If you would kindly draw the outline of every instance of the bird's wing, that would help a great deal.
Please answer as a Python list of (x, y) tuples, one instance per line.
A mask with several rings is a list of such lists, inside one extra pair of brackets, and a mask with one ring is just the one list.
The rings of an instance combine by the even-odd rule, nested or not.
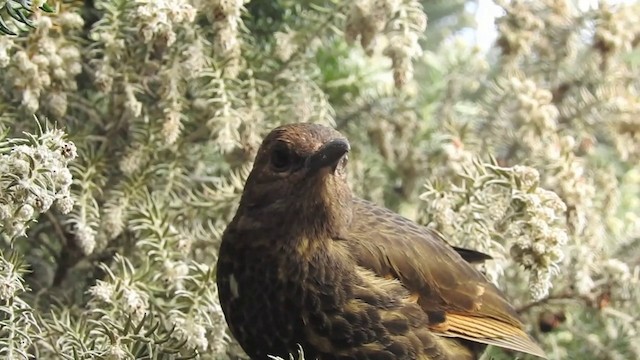
[(415, 223), (391, 211), (361, 199), (354, 199), (354, 210), (352, 222), (346, 241), (351, 252), (357, 263), (383, 277), (391, 277), (399, 279), (409, 291), (418, 296), (418, 303), (429, 316), (432, 331), (437, 332), (444, 336), (451, 336), (528, 353), (545, 358), (544, 352), (525, 332), (516, 312), (503, 296), (502, 292), (473, 267), (436, 232)]
[(478, 251), (454, 246), (451, 246), (453, 250), (455, 250), (463, 259), (469, 263), (474, 264), (479, 264), (483, 263), (487, 260), (491, 260), (493, 258), (489, 255)]

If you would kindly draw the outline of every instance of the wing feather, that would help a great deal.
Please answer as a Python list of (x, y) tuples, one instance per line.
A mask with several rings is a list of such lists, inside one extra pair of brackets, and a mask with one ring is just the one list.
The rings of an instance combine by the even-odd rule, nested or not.
[[(444, 336), (451, 336), (525, 352), (545, 358), (544, 352), (523, 330), (523, 325), (514, 309), (507, 301), (502, 292), (470, 264), (482, 258), (477, 252), (452, 247), (436, 232), (415, 223), (391, 211), (364, 200), (355, 198), (353, 218), (346, 241), (357, 263), (383, 277), (396, 277), (412, 293), (418, 293), (418, 303), (433, 321), (431, 325), (432, 330)], [(469, 261), (465, 260), (465, 255), (469, 256)]]
[(448, 314), (446, 322), (447, 329), (441, 333), (445, 336), (461, 337), (468, 340), (477, 341), (481, 338), (483, 343), (497, 346), (546, 358), (544, 350), (539, 347), (533, 339), (522, 330), (491, 318), (482, 318), (465, 315), (453, 314)]

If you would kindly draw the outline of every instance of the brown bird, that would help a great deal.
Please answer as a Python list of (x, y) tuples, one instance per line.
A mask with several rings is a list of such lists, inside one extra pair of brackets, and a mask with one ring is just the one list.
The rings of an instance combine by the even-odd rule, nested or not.
[(347, 154), (351, 147), (346, 138), (331, 128), (314, 124), (291, 124), (274, 129), (263, 141), (246, 184), (236, 215), (223, 234), (217, 269), (217, 280), (220, 302), (231, 332), (251, 359), (266, 359), (271, 355), (287, 358), (301, 346), (307, 359), (444, 360), (476, 360), (487, 344), (545, 357), (544, 351), (527, 335), (514, 309), (499, 290), (469, 263), (483, 260), (489, 257), (475, 251), (451, 247), (435, 232), (374, 204), (353, 196), (346, 178)]

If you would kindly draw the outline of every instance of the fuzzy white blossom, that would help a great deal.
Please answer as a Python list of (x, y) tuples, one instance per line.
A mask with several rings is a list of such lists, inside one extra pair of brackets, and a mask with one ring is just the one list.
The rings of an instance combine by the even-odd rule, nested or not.
[(176, 39), (176, 28), (179, 24), (186, 23), (191, 23), (195, 20), (196, 10), (188, 1), (182, 0), (177, 1), (159, 0), (152, 1), (146, 0), (137, 0), (134, 2), (138, 4), (136, 16), (138, 20), (139, 30), (146, 42), (153, 40), (161, 41), (168, 46), (172, 45)]
[[(82, 57), (77, 43), (70, 41), (65, 36), (59, 36), (60, 33), (75, 32), (81, 31), (84, 24), (82, 17), (73, 11), (64, 11), (55, 20), (49, 16), (37, 16), (33, 19), (35, 36), (29, 38), (29, 52), (22, 49), (14, 52), (10, 62), (3, 73), (11, 80), (15, 98), (20, 100), (21, 107), (29, 113), (33, 113), (41, 109), (45, 110), (49, 118), (62, 119), (66, 114), (68, 107), (67, 94), (77, 90), (76, 76), (82, 72)], [(0, 50), (0, 66), (2, 62), (2, 50)]]
[[(547, 295), (552, 285), (553, 276), (557, 274), (559, 266), (564, 257), (569, 238), (563, 223), (567, 207), (557, 194), (549, 190), (539, 187), (541, 173), (535, 168), (519, 165), (509, 168), (500, 167), (471, 160), (461, 155), (457, 160), (461, 166), (454, 168), (454, 176), (462, 176), (468, 184), (462, 187), (452, 185), (450, 189), (441, 189), (430, 183), (426, 184), (428, 191), (421, 195), (421, 199), (427, 201), (429, 218), (434, 226), (450, 238), (473, 239), (474, 247), (482, 249), (503, 248), (492, 239), (491, 233), (502, 233), (510, 245), (510, 254), (514, 261), (529, 270), (530, 280), (529, 290), (532, 298), (539, 299)], [(497, 267), (486, 266), (494, 281), (501, 272), (496, 263), (492, 265)], [(484, 217), (482, 222), (476, 221), (480, 217)], [(485, 211), (492, 215), (484, 215)]]
[(83, 253), (83, 254), (87, 255), (92, 254), (94, 250), (96, 245), (96, 230), (89, 225), (80, 221), (76, 223), (74, 228), (75, 240), (77, 244)]
[(181, 261), (177, 261), (165, 260), (163, 268), (162, 281), (168, 286), (177, 289), (182, 289), (183, 285), (182, 286), (183, 280), (188, 273), (189, 269), (187, 264)]
[(350, 44), (358, 39), (362, 47), (368, 54), (373, 54), (377, 38), (384, 35), (387, 44), (383, 54), (391, 59), (395, 84), (399, 88), (403, 87), (413, 76), (413, 60), (423, 53), (419, 41), (427, 26), (427, 18), (419, 1), (409, 0), (358, 0), (352, 1), (345, 23), (345, 38)]
[(0, 301), (6, 301), (12, 299), (18, 291), (23, 289), (20, 278), (14, 266), (14, 265), (2, 258), (0, 258)]
[(294, 41), (297, 32), (291, 31), (286, 32), (275, 32), (274, 36), (276, 43), (275, 54), (281, 61), (285, 61), (289, 60), (292, 55), (296, 50), (296, 45)]
[(207, 332), (206, 328), (191, 316), (184, 317), (183, 313), (173, 312), (170, 317), (170, 325), (175, 328), (172, 336), (179, 340), (186, 339), (188, 346), (205, 352), (209, 346), (209, 342), (207, 336)]
[(64, 196), (58, 198), (55, 203), (57, 209), (63, 214), (67, 214), (71, 212), (73, 208), (74, 204), (74, 201), (72, 197), (68, 195), (62, 195)]
[(113, 303), (114, 299), (115, 291), (115, 286), (105, 281), (97, 280), (95, 285), (91, 287), (88, 291), (91, 296), (100, 303), (109, 303), (107, 304)]
[[(551, 285), (551, 276), (557, 273), (558, 264), (564, 258), (564, 248), (569, 240), (565, 229), (557, 226), (556, 222), (561, 219), (566, 207), (559, 198), (550, 191), (537, 187), (534, 192), (521, 193), (515, 195), (516, 207), (524, 204), (524, 212), (526, 221), (516, 221), (509, 224), (508, 233), (517, 237), (510, 251), (515, 261), (531, 271), (531, 293), (533, 298), (539, 299), (547, 295)], [(528, 182), (520, 178), (519, 183), (524, 185)]]
[(122, 233), (125, 225), (124, 222), (125, 217), (124, 210), (124, 204), (118, 204), (111, 206), (107, 206), (103, 217), (102, 218), (102, 227), (106, 234), (109, 239), (113, 239)]
[[(40, 213), (45, 212), (57, 201), (65, 201), (67, 207), (73, 206), (73, 201), (69, 196), (72, 177), (67, 165), (76, 157), (75, 146), (64, 139), (64, 133), (59, 130), (51, 130), (44, 133), (39, 137), (33, 137), (34, 141), (31, 145), (23, 144), (17, 144), (12, 147), (8, 147), (9, 151), (0, 155), (0, 169), (2, 173), (0, 177), (0, 214), (1, 224), (9, 236), (15, 236), (23, 234), (27, 224)], [(19, 143), (24, 141), (14, 140)]]
[(238, 73), (240, 69), (239, 61), (241, 54), (239, 27), (241, 23), (241, 8), (249, 0), (209, 0), (206, 8), (211, 10), (206, 14), (212, 22), (216, 33), (213, 43), (216, 55), (228, 61), (227, 65), (225, 68), (225, 74), (230, 77), (235, 77)]
[(130, 356), (128, 352), (124, 349), (120, 343), (116, 343), (110, 345), (105, 357), (106, 360), (121, 360), (130, 359)]
[(148, 303), (146, 295), (135, 289), (129, 288), (123, 288), (123, 295), (121, 301), (122, 306), (126, 313), (132, 317), (136, 321), (140, 321), (144, 316), (147, 312), (148, 308)]

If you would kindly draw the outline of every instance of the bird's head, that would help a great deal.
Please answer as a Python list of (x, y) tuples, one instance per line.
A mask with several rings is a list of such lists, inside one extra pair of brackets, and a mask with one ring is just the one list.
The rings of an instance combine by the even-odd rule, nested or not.
[(244, 212), (244, 216), (259, 218), (261, 222), (272, 222), (274, 226), (305, 227), (301, 231), (321, 231), (330, 232), (332, 236), (337, 236), (350, 220), (351, 192), (347, 182), (346, 166), (350, 147), (348, 140), (336, 130), (322, 125), (306, 123), (300, 123), (281, 126), (271, 131), (264, 140), (256, 156), (253, 168), (247, 180), (239, 210)]

